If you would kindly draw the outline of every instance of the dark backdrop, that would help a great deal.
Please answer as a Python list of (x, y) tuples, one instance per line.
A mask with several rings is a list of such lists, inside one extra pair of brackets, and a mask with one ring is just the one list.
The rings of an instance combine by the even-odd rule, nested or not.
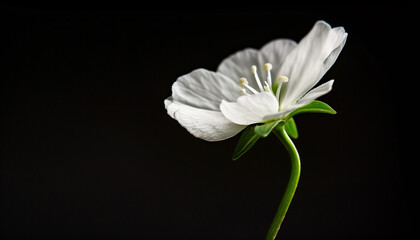
[(400, 139), (408, 126), (400, 124), (401, 105), (408, 98), (403, 90), (411, 77), (409, 65), (415, 29), (411, 24), (414, 17), (409, 8), (389, 6), (321, 6), (270, 5), (254, 3), (259, 11), (234, 9), (227, 10), (146, 12), (142, 11), (76, 11), (46, 10), (41, 8), (3, 7), (1, 11), (1, 175), (1, 237), (8, 239), (263, 239), (286, 186), (290, 167), (287, 153), (273, 135), (261, 140), (243, 157), (234, 163), (231, 158), (238, 137), (221, 142), (209, 143), (195, 138), (166, 114), (162, 100), (171, 95), (171, 84), (180, 76), (200, 67), (215, 70), (224, 57), (247, 47), (259, 48), (274, 38), (289, 38), (299, 41), (320, 18), (334, 26), (344, 26), (349, 35), (346, 45), (335, 64), (321, 82), (336, 79), (332, 92), (320, 98), (338, 111), (337, 115), (307, 114), (296, 117), (300, 137), (295, 142), (302, 158), (302, 173), (299, 187), (279, 234), (278, 239), (383, 239), (387, 236), (400, 239), (409, 228), (407, 217), (407, 197), (401, 187), (404, 183)]

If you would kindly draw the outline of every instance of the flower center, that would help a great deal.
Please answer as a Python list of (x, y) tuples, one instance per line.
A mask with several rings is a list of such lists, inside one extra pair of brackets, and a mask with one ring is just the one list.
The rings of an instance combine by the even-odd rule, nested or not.
[(264, 64), (264, 68), (267, 73), (267, 80), (265, 81), (263, 86), (262, 82), (259, 77), (257, 72), (257, 68), (255, 65), (251, 66), (251, 72), (253, 73), (255, 81), (260, 91), (259, 93), (256, 89), (255, 89), (249, 85), (248, 80), (245, 78), (240, 78), (239, 80), (239, 84), (244, 87), (246, 87), (240, 90), (240, 92), (246, 95), (250, 95), (247, 91), (247, 89), (251, 91), (254, 94), (258, 94), (262, 92), (268, 92), (274, 95), (279, 102), (280, 98), (280, 92), (282, 85), (284, 82), (288, 82), (288, 77), (284, 76), (279, 76), (276, 81), (277, 82), (273, 85), (277, 85), (277, 89), (273, 88), (272, 78), (271, 74), (272, 64), (268, 63)]

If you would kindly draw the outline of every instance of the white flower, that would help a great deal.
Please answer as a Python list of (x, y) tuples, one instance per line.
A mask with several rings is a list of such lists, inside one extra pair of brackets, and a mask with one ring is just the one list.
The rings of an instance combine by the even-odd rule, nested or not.
[(165, 107), (169, 115), (176, 120), (192, 134), (197, 137), (209, 141), (220, 141), (234, 136), (248, 125), (265, 122), (271, 119), (282, 119), (294, 110), (308, 104), (317, 98), (329, 92), (332, 88), (333, 79), (313, 89), (314, 87), (333, 64), (344, 46), (347, 36), (343, 27), (331, 28), (325, 21), (318, 21), (307, 35), (298, 43), (288, 39), (280, 39), (269, 42), (258, 51), (250, 48), (236, 53), (223, 60), (215, 72), (199, 69), (178, 78), (172, 86), (172, 96), (165, 100)]

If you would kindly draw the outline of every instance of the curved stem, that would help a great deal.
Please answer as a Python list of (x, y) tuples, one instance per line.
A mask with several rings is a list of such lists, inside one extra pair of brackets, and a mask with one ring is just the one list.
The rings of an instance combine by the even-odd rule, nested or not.
[(267, 240), (274, 240), (280, 228), (282, 222), (285, 216), (293, 197), (297, 187), (300, 175), (301, 167), (299, 155), (296, 148), (291, 140), (287, 134), (285, 128), (285, 124), (279, 123), (273, 131), (287, 150), (290, 156), (291, 162), (291, 173), (288, 184), (275, 216), (265, 238)]

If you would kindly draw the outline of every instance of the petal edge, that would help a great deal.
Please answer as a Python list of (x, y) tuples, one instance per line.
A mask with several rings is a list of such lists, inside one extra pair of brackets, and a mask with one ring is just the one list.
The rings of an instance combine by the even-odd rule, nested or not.
[(224, 140), (230, 138), (234, 136), (244, 129), (246, 126), (239, 125), (232, 122), (223, 116), (223, 114), (219, 111), (215, 111), (200, 109), (188, 106), (184, 104), (175, 102), (171, 98), (165, 99), (165, 107), (169, 115), (176, 120), (190, 133), (194, 136), (201, 139), (212, 142)]

